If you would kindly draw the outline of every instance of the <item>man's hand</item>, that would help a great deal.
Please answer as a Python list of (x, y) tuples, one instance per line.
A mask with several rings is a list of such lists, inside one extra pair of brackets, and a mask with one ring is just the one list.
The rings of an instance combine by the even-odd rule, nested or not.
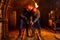
[(34, 24), (32, 21), (32, 26)]
[(35, 23), (31, 21), (30, 20), (30, 24), (34, 25), (33, 24)]

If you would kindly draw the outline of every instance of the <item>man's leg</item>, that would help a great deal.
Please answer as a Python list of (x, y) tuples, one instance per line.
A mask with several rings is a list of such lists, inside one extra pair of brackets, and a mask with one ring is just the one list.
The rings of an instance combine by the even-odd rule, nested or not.
[(23, 19), (20, 19), (20, 23), (19, 34), (16, 40), (19, 40), (22, 32), (23, 23), (24, 23)]
[(39, 31), (40, 34), (41, 30), (40, 19), (38, 19), (37, 24)]
[(35, 34), (36, 24), (35, 22), (33, 26), (32, 24), (32, 34), (34, 37)]
[(37, 21), (37, 24), (39, 32), (38, 36), (40, 40), (41, 40), (42, 36), (41, 35), (41, 30), (40, 19)]
[(20, 21), (20, 28), (19, 33), (21, 36), (23, 25), (24, 22), (22, 18)]
[(26, 34), (28, 37), (28, 24), (26, 22)]

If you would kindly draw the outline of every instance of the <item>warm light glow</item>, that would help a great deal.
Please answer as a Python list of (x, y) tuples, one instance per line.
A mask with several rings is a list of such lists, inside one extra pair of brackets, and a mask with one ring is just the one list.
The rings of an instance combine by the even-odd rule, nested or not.
[(39, 35), (38, 34), (38, 29), (35, 29), (35, 36)]
[(22, 35), (24, 35), (25, 37), (26, 33), (26, 29), (23, 29), (22, 31)]
[(31, 36), (32, 34), (32, 30), (30, 30), (32, 29), (28, 30), (28, 35)]
[(0, 8), (0, 16), (2, 14), (2, 10)]
[(35, 7), (38, 8), (39, 7), (35, 1)]
[(51, 19), (49, 19), (49, 26), (52, 26), (52, 22), (53, 23)]
[(50, 10), (52, 11), (49, 13), (53, 14), (54, 12), (54, 10)]

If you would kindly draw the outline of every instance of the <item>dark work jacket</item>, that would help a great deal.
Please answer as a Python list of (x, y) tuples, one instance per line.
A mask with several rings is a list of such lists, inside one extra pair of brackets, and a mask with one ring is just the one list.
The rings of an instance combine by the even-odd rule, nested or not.
[(25, 7), (22, 11), (21, 15), (20, 15), (22, 19), (26, 20), (27, 17), (27, 21), (30, 17), (30, 11), (27, 11)]

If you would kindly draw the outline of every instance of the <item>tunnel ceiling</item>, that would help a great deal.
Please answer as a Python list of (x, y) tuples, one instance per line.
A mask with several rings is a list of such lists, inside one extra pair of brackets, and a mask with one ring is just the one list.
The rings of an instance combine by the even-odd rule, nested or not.
[[(39, 5), (41, 9), (44, 8), (54, 8), (55, 6), (59, 6), (60, 8), (59, 4), (60, 4), (59, 0), (35, 0)], [(11, 3), (12, 7), (15, 9), (20, 9), (26, 5), (26, 4), (30, 3), (34, 4), (35, 3), (31, 0), (12, 0)]]

